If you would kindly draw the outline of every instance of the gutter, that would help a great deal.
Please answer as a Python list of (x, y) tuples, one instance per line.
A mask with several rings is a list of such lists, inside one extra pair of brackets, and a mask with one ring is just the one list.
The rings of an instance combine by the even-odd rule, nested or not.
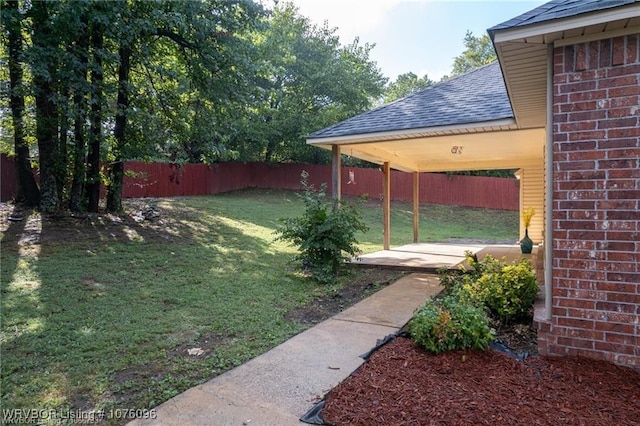
[(545, 301), (545, 319), (549, 322), (552, 318), (552, 303), (553, 255), (552, 257), (553, 243), (553, 72), (554, 68), (553, 63), (554, 42), (550, 42), (547, 48), (547, 74), (546, 113), (545, 178), (546, 185), (545, 196), (545, 218), (544, 241), (544, 279)]

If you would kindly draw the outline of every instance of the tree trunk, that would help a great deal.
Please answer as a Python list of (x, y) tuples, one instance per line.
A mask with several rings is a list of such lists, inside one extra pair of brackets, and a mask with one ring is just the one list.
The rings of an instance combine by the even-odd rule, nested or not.
[(83, 208), (83, 189), (85, 182), (85, 177), (86, 169), (85, 165), (86, 149), (85, 128), (87, 103), (86, 98), (88, 55), (89, 46), (87, 37), (88, 33), (87, 30), (88, 20), (86, 14), (81, 17), (82, 24), (79, 31), (76, 44), (77, 55), (80, 66), (78, 72), (78, 84), (75, 90), (73, 103), (75, 108), (74, 125), (74, 141), (73, 164), (72, 181), (70, 193), (70, 200), (69, 207), (72, 212), (80, 212)]
[(124, 173), (124, 159), (122, 154), (125, 143), (125, 133), (127, 121), (127, 113), (129, 105), (129, 100), (128, 93), (130, 65), (131, 49), (127, 47), (120, 47), (119, 52), (120, 63), (118, 73), (118, 81), (117, 110), (115, 119), (114, 134), (115, 144), (113, 148), (113, 153), (115, 158), (110, 168), (110, 185), (108, 189), (107, 200), (107, 210), (113, 212), (118, 212), (122, 211), (122, 188)]
[(50, 27), (47, 2), (41, 0), (33, 2), (32, 12), (33, 20), (33, 45), (40, 54), (35, 60), (40, 62), (32, 68), (36, 108), (36, 133), (39, 151), (41, 197), (40, 204), (40, 210), (45, 213), (58, 211), (59, 207), (59, 200), (56, 176), (57, 169), (56, 165), (58, 144), (57, 139), (57, 127), (58, 123), (56, 107), (54, 101), (54, 94), (52, 77), (56, 72), (52, 62), (55, 55), (51, 52), (55, 47), (52, 43), (53, 35)]
[(87, 177), (86, 190), (88, 202), (88, 211), (93, 212), (97, 212), (99, 207), (100, 189), (100, 151), (102, 136), (102, 105), (104, 101), (103, 96), (103, 78), (102, 59), (104, 43), (104, 26), (100, 23), (93, 23), (91, 26), (91, 44), (94, 62), (91, 73), (91, 80), (93, 88), (91, 109), (90, 114), (90, 124)]
[(56, 163), (56, 167), (57, 171), (56, 176), (59, 200), (59, 204), (63, 206), (68, 179), (68, 170), (67, 166), (68, 160), (68, 149), (67, 145), (68, 141), (69, 121), (69, 112), (70, 108), (69, 103), (70, 91), (68, 82), (64, 81), (60, 83), (63, 85), (60, 95), (58, 111), (59, 123), (58, 145)]
[(34, 207), (40, 204), (40, 192), (35, 180), (29, 157), (29, 148), (24, 137), (25, 132), (23, 115), (25, 107), (25, 103), (23, 91), (23, 74), (20, 62), (22, 51), (21, 20), (18, 10), (18, 0), (7, 0), (6, 9), (3, 13), (3, 22), (8, 34), (8, 48), (9, 52), (8, 63), (11, 89), (10, 98), (10, 105), (13, 122), (14, 135), (15, 167), (17, 188), (16, 201), (21, 202), (27, 206)]

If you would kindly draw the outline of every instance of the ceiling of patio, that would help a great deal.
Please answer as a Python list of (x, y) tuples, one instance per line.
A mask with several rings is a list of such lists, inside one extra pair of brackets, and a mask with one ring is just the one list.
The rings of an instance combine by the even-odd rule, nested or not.
[(496, 130), (490, 131), (486, 129), (468, 129), (464, 132), (449, 134), (411, 137), (405, 134), (402, 139), (394, 139), (392, 134), (381, 138), (374, 134), (362, 135), (358, 138), (341, 138), (308, 140), (309, 144), (330, 150), (333, 145), (339, 145), (343, 154), (378, 164), (389, 162), (391, 168), (407, 172), (425, 172), (506, 169), (514, 169), (541, 165), (543, 161), (545, 140), (545, 130), (541, 128), (521, 130), (502, 130), (497, 125)]

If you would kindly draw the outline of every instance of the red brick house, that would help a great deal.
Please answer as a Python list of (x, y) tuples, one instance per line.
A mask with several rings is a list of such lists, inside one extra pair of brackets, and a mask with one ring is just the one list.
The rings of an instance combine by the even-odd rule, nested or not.
[[(385, 188), (389, 188), (389, 168), (415, 173), (443, 170), (444, 164), (450, 170), (493, 168), (519, 168), (523, 173), (525, 188), (541, 186), (540, 250), (544, 258), (545, 307), (536, 312), (540, 353), (550, 355), (584, 356), (640, 368), (640, 0), (554, 0), (488, 30), (497, 53), (502, 83), (497, 85), (492, 67), (437, 85), (396, 103), (374, 110), (310, 135), (307, 142), (334, 151), (334, 171), (338, 175), (340, 151), (383, 165)], [(339, 194), (340, 179), (334, 178), (334, 191)]]
[[(547, 152), (546, 199), (551, 208), (545, 229), (549, 234), (546, 256), (546, 276), (551, 278), (552, 295), (547, 295), (547, 312), (538, 316), (540, 353), (552, 355), (574, 355), (605, 359), (620, 364), (640, 367), (640, 49), (640, 3), (636, 1), (563, 1), (555, 0), (489, 30), (497, 51), (516, 118), (528, 127), (548, 122), (550, 148)], [(541, 83), (544, 79), (550, 93), (546, 93)], [(548, 117), (540, 116), (545, 109)]]

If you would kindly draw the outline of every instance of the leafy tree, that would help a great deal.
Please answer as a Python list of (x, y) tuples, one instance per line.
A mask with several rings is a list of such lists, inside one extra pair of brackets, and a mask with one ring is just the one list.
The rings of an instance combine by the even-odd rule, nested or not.
[[(306, 146), (304, 135), (365, 110), (381, 95), (385, 80), (369, 55), (372, 45), (360, 45), (358, 40), (343, 46), (332, 28), (312, 25), (290, 4), (277, 7), (272, 16), (264, 19), (265, 10), (254, 0), (217, 0), (137, 2), (129, 0), (107, 2), (89, 1), (1, 0), (4, 35), (2, 41), (9, 60), (12, 99), (2, 107), (12, 107), (13, 150), (20, 165), (19, 172), (30, 170), (28, 141), (37, 141), (37, 155), (40, 172), (40, 209), (49, 213), (68, 206), (73, 210), (98, 211), (101, 184), (107, 184), (107, 210), (120, 211), (124, 160), (131, 159), (167, 159), (177, 162), (210, 162), (234, 159), (248, 160), (329, 162), (328, 153)], [(29, 186), (24, 172), (21, 188)]]
[(33, 174), (30, 159), (30, 151), (25, 136), (25, 126), (24, 121), (25, 105), (23, 79), (23, 72), (21, 63), (23, 48), (22, 21), (17, 0), (8, 0), (1, 11), (2, 23), (6, 30), (6, 40), (8, 63), (10, 78), (10, 105), (14, 135), (15, 168), (17, 176), (17, 192), (16, 199), (28, 206), (38, 206), (40, 201), (40, 192)]
[(57, 161), (59, 148), (57, 127), (58, 123), (58, 110), (55, 100), (57, 96), (56, 89), (58, 85), (58, 62), (60, 50), (56, 33), (55, 21), (51, 19), (53, 5), (45, 1), (34, 0), (30, 12), (32, 23), (32, 45), (29, 53), (32, 76), (32, 83), (35, 100), (36, 124), (36, 136), (38, 145), (41, 193), (40, 208), (43, 212), (54, 212), (60, 208), (60, 190), (58, 186), (57, 176), (60, 171)]
[[(244, 107), (253, 70), (252, 43), (247, 33), (255, 28), (264, 9), (252, 0), (218, 0), (138, 2), (123, 0), (111, 2), (83, 1), (65, 1), (51, 2), (39, 0), (7, 3), (1, 5), (3, 24), (7, 29), (2, 41), (10, 63), (13, 91), (11, 101), (16, 160), (23, 164), (28, 157), (28, 146), (23, 141), (33, 138), (37, 141), (42, 212), (53, 212), (68, 204), (71, 209), (98, 211), (100, 183), (108, 183), (107, 209), (119, 211), (124, 159), (147, 158), (165, 154), (172, 143), (190, 160), (197, 161), (221, 157), (226, 150), (224, 143), (233, 131), (232, 112)], [(36, 129), (30, 136), (28, 127), (22, 124), (35, 120)], [(23, 80), (20, 71), (24, 68), (28, 75)], [(21, 54), (23, 38), (25, 47)]]
[(91, 92), (89, 117), (90, 127), (88, 142), (87, 171), (85, 189), (88, 202), (88, 211), (97, 213), (99, 205), (101, 176), (100, 171), (101, 148), (103, 140), (103, 110), (105, 106), (103, 59), (105, 55), (104, 46), (105, 32), (108, 24), (114, 17), (103, 13), (108, 5), (98, 3), (93, 9), (89, 24), (90, 34), (90, 47), (93, 60), (90, 73), (92, 88)]
[(83, 10), (77, 16), (79, 21), (76, 36), (76, 41), (69, 47), (75, 60), (73, 82), (73, 111), (70, 118), (73, 122), (73, 151), (69, 166), (72, 177), (69, 198), (69, 207), (71, 211), (77, 212), (83, 209), (83, 194), (86, 172), (85, 160), (87, 147), (87, 140), (85, 126), (87, 119), (87, 110), (89, 85), (88, 76), (89, 64), (88, 13)]
[(239, 134), (233, 138), (233, 145), (242, 160), (278, 162), (283, 161), (299, 161), (317, 163), (329, 162), (327, 153), (307, 146), (303, 138), (313, 131), (354, 115), (369, 108), (372, 100), (381, 94), (385, 80), (374, 62), (370, 61), (369, 54), (373, 46), (366, 44), (361, 46), (357, 39), (345, 46), (341, 45), (335, 31), (326, 25), (320, 26), (312, 25), (308, 19), (299, 15), (297, 8), (290, 3), (276, 7), (262, 31), (257, 32), (254, 37), (259, 62), (254, 91), (250, 105), (243, 115)]
[(130, 141), (137, 141), (131, 146), (130, 155), (158, 157), (177, 162), (210, 162), (230, 159), (235, 156), (226, 144), (247, 102), (254, 70), (253, 46), (246, 34), (259, 24), (258, 18), (264, 14), (263, 9), (253, 2), (241, 0), (231, 1), (218, 0), (205, 2), (169, 2), (171, 13), (154, 23), (157, 29), (146, 37), (150, 39), (141, 45), (144, 55), (138, 55), (138, 72), (131, 75), (131, 84), (138, 89), (129, 112), (134, 125), (129, 130)]
[(509, 178), (513, 178), (515, 173), (518, 169), (498, 169), (494, 170), (478, 170), (464, 171), (448, 172), (444, 172), (445, 174), (450, 175), (458, 175), (477, 176), (498, 177)]
[(401, 98), (405, 97), (429, 87), (436, 83), (425, 75), (421, 78), (412, 72), (408, 72), (398, 76), (394, 82), (390, 82), (385, 89), (384, 98), (384, 103), (389, 103)]
[(465, 49), (462, 54), (454, 58), (454, 63), (452, 69), (452, 76), (463, 74), (471, 70), (490, 63), (496, 60), (497, 58), (492, 42), (487, 34), (479, 37), (473, 35), (472, 31), (467, 31), (464, 40)]

